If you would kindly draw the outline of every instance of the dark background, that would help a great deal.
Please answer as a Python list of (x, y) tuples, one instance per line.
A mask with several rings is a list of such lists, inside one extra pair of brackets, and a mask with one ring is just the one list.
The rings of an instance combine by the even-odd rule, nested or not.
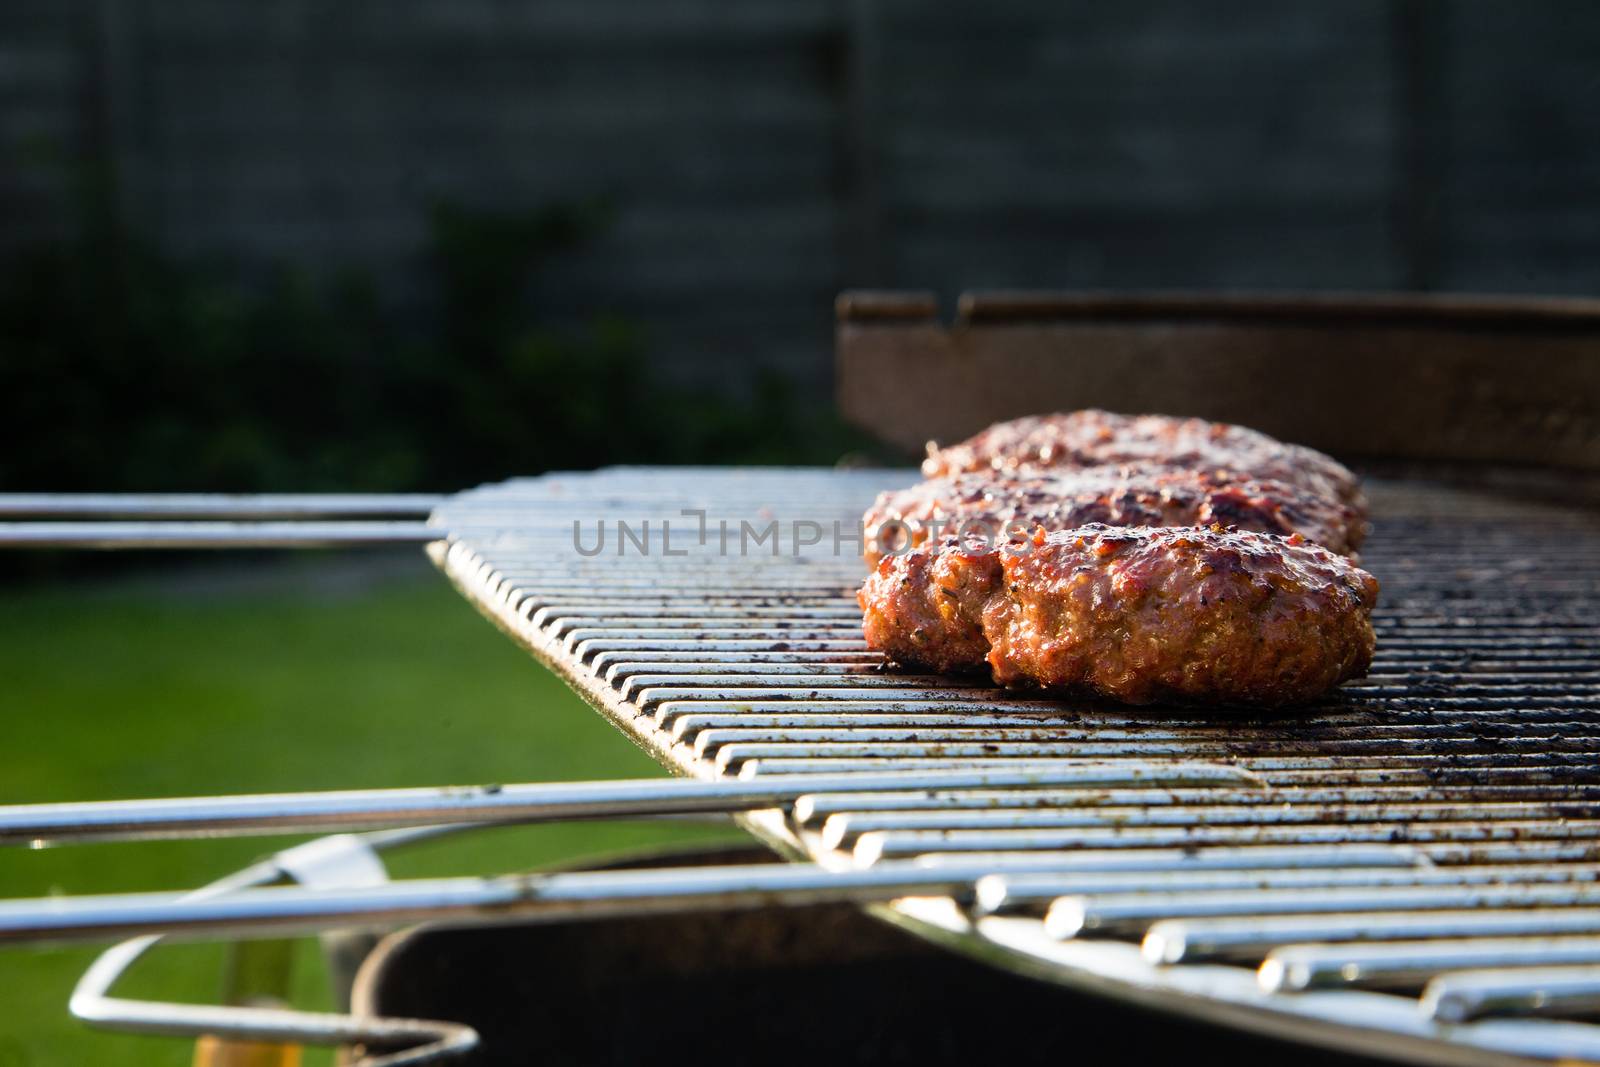
[(502, 475), (620, 460), (824, 461), (866, 445), (829, 418), (831, 297), (842, 287), (1121, 287), (1411, 289), (1588, 294), (1600, 279), (1600, 8), (1585, 3), (1400, 0), (969, 4), (864, 0), (665, 3), (658, 0), (389, 0), (383, 3), (185, 0), (7, 0), (0, 12), (0, 406), (6, 417), (0, 488), (453, 488)]

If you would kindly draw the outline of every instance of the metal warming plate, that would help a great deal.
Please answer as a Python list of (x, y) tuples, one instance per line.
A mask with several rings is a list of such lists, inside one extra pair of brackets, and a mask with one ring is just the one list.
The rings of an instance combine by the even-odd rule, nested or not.
[(1600, 970), (1600, 524), (1594, 512), (1409, 483), (1371, 483), (1375, 528), (1362, 563), (1383, 581), (1373, 675), (1314, 708), (1266, 718), (1040, 699), (964, 679), (894, 673), (863, 645), (854, 591), (862, 576), (858, 520), (876, 492), (915, 481), (912, 471), (622, 468), (511, 481), (451, 497), (430, 520), (451, 534), (429, 551), (469, 598), (670, 769), (702, 779), (809, 773), (838, 777), (886, 770), (995, 768), (1015, 787), (885, 794), (832, 791), (743, 817), (747, 827), (783, 852), (841, 870), (901, 859), (982, 874), (975, 900), (906, 898), (884, 910), (892, 920), (1013, 968), (1206, 1017), (1392, 1057), (1447, 1063), (1600, 1058)]

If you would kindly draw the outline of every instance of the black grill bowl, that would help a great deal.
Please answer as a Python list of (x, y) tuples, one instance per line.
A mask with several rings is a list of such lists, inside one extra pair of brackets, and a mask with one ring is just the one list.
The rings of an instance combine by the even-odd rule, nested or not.
[[(1293, 1062), (1311, 1067), (1379, 1062), (1270, 1040), (1027, 979), (937, 947), (851, 906), (832, 905), (490, 928), (419, 927), (390, 936), (368, 960), (356, 985), (357, 1010), (388, 1015), (447, 1019), (472, 1025), (483, 1038), (478, 1050), (454, 1062), (465, 1065), (663, 1065), (690, 1062), (777, 1065), (936, 1063), (1093, 1064), (1186, 1064), (1225, 1056), (1238, 1063)], [(739, 864), (774, 861), (760, 848), (731, 849), (634, 856), (605, 868)]]

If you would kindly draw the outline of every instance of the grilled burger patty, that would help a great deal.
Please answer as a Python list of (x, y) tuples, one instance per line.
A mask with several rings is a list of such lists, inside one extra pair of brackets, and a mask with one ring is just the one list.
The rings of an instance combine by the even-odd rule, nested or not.
[(1127, 416), (1092, 409), (1075, 412), (1026, 417), (994, 425), (960, 444), (941, 449), (931, 447), (922, 468), (925, 476), (933, 478), (978, 471), (1011, 472), (1033, 468), (1078, 468), (1130, 463), (1148, 468), (1230, 472), (1236, 476), (1276, 481), (1353, 506), (1364, 514), (1365, 504), (1355, 475), (1332, 458), (1308, 448), (1287, 444), (1245, 427), (1196, 419), (1155, 415)]
[(882, 553), (936, 538), (943, 532), (964, 537), (968, 533), (996, 544), (1014, 532), (1027, 536), (1040, 527), (1049, 532), (1098, 523), (1116, 526), (1230, 526), (1253, 531), (1288, 535), (1296, 533), (1341, 555), (1353, 555), (1366, 533), (1366, 522), (1357, 508), (1281, 482), (1236, 477), (1225, 472), (1145, 469), (1113, 466), (1076, 470), (1026, 471), (1012, 474), (970, 473), (930, 480), (912, 488), (881, 494), (865, 517), (867, 562), (874, 567)]
[(1086, 692), (1138, 704), (1168, 699), (1271, 707), (1305, 701), (1368, 669), (1376, 640), (1369, 618), (1378, 593), (1378, 580), (1340, 556), (1296, 536), (1200, 528), (1112, 527), (1094, 524), (1034, 538), (1002, 549), (980, 548), (951, 539), (882, 560), (859, 593), (868, 645), (903, 663), (945, 671), (992, 669), (996, 682)]

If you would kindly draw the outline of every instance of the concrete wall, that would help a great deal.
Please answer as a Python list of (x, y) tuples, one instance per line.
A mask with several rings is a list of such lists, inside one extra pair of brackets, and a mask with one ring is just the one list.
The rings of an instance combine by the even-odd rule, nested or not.
[(1027, 1), (983, 5), (951, 0), (393, 0), (341, 3), (300, 0), (6, 0), (0, 21), (0, 245), (65, 232), (71, 225), (75, 160), (99, 150), (116, 163), (120, 210), (140, 229), (182, 254), (368, 268), (402, 299), (418, 273), (428, 198), (511, 209), (601, 193), (619, 208), (610, 232), (561, 264), (545, 295), (562, 316), (612, 310), (643, 322), (660, 360), (697, 381), (737, 384), (765, 366), (821, 391), (830, 377), (830, 298), (843, 285), (875, 284), (937, 288), (1095, 286), (1418, 288), (1589, 293), (1600, 283), (1600, 7), (1580, 3), (1411, 0)]

